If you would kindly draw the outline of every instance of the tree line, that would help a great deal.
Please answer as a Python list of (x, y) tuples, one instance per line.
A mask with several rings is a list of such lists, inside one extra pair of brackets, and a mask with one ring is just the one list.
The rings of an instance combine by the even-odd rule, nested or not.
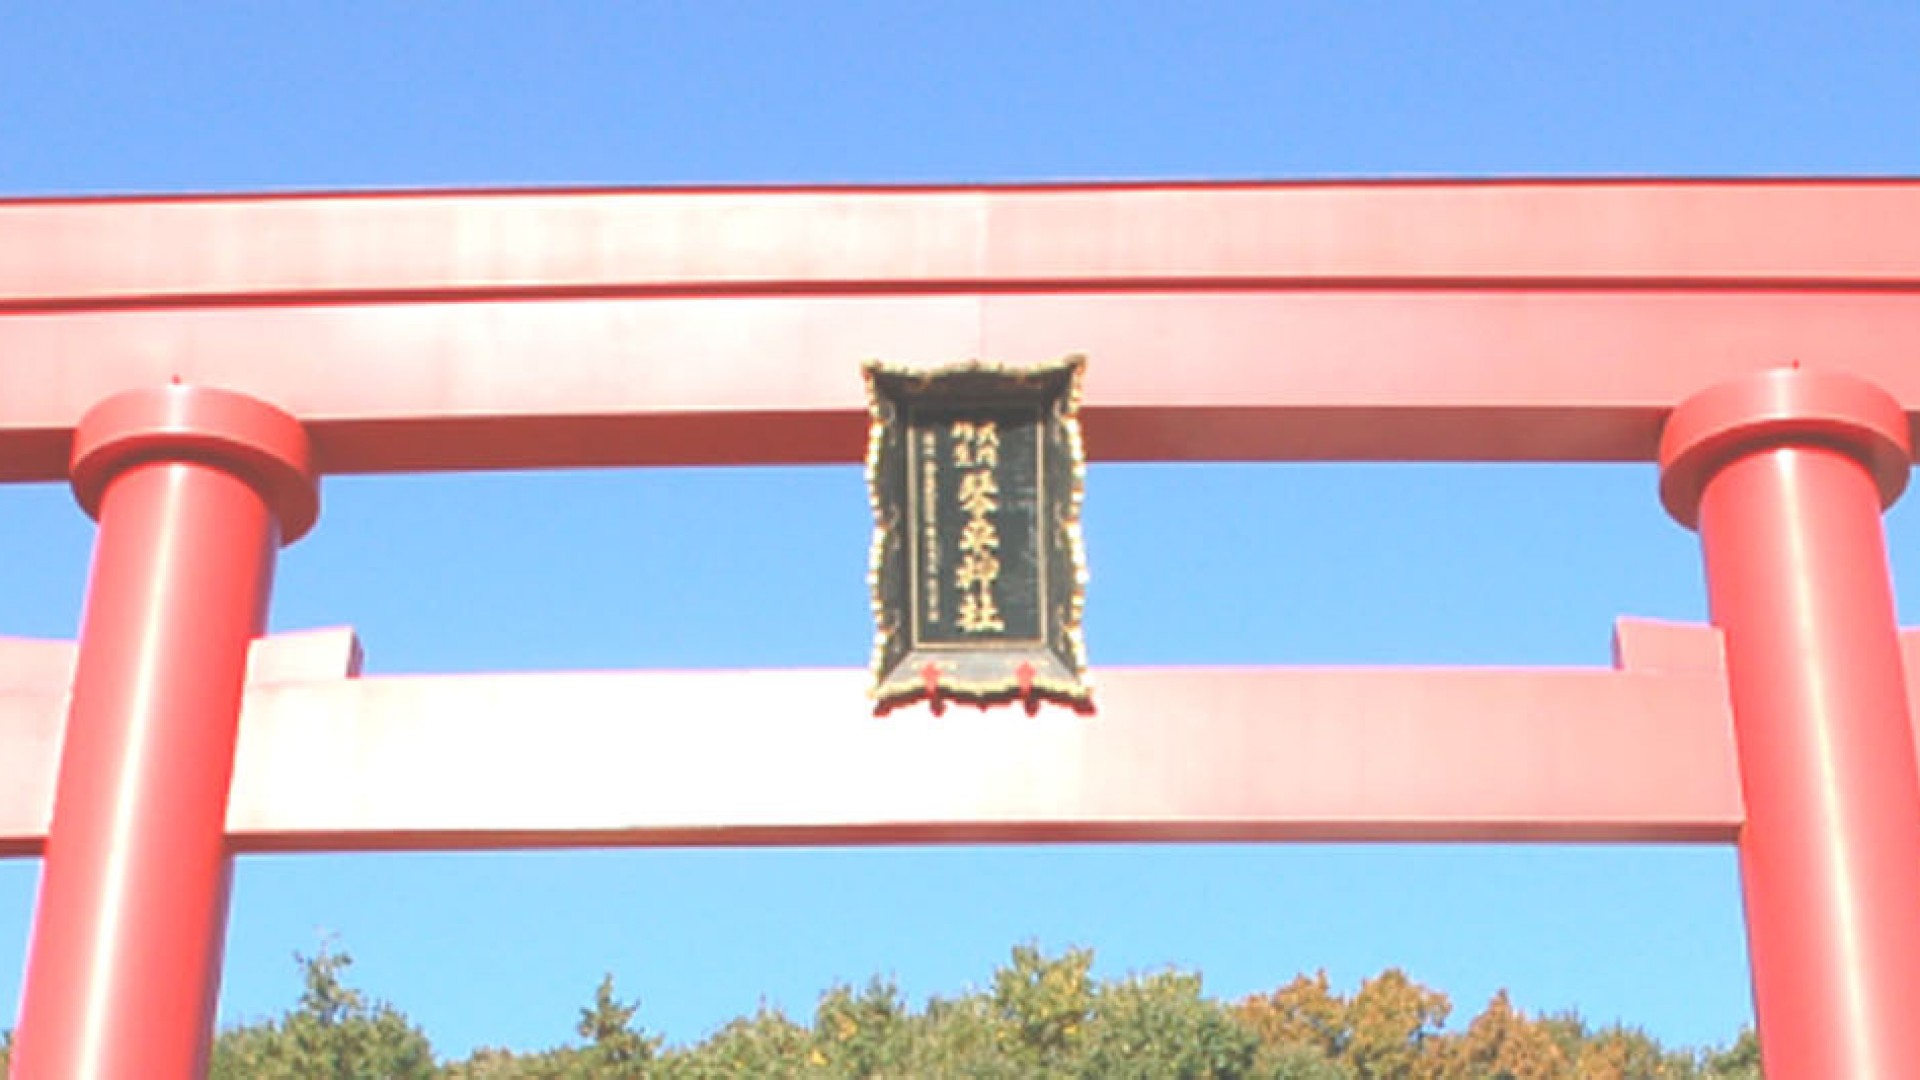
[[(1450, 1000), (1393, 968), (1367, 980), (1349, 995), (1335, 992), (1324, 971), (1230, 1003), (1204, 996), (1199, 975), (1178, 970), (1095, 980), (1091, 950), (1073, 948), (1053, 957), (1021, 945), (982, 990), (913, 1008), (890, 981), (836, 987), (821, 996), (810, 1020), (796, 1019), (764, 1006), (695, 1044), (670, 1047), (638, 1021), (638, 1003), (622, 1001), (608, 976), (579, 1013), (577, 1042), (537, 1053), (484, 1048), (460, 1060), (439, 1061), (426, 1035), (399, 1010), (348, 985), (349, 955), (327, 948), (298, 960), (304, 985), (297, 1003), (280, 1017), (228, 1028), (215, 1041), (210, 1080), (782, 1080), (899, 1080), (949, 1077), (970, 1080), (1703, 1080), (1759, 1080), (1758, 1047), (1750, 1031), (1722, 1049), (1672, 1049), (1631, 1027), (1591, 1027), (1575, 1015), (1527, 1016), (1501, 991), (1464, 1025), (1449, 1029)], [(0, 1078), (6, 1077), (12, 1037), (0, 1034)]]

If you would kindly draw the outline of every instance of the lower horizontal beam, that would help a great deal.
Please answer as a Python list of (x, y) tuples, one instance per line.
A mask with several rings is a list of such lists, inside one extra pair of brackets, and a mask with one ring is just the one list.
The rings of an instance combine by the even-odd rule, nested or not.
[[(1717, 671), (1243, 669), (1102, 670), (1096, 686), (1097, 715), (954, 707), (935, 717), (923, 705), (871, 717), (861, 671), (595, 673), (341, 679), (250, 688), (228, 821), (236, 850), (256, 852), (592, 846), (1097, 841), (1454, 840), (1730, 841), (1742, 817), (1721, 677)], [(0, 853), (33, 854), (44, 834), (57, 741), (57, 696), (0, 696), (0, 768), (30, 782), (0, 783)]]
[[(0, 637), (0, 856), (37, 854), (50, 824), (70, 687), (77, 651), (72, 641)], [(350, 628), (332, 628), (270, 635), (254, 641), (248, 660), (249, 700), (264, 687), (285, 683), (321, 684), (349, 680), (360, 674), (363, 653), (356, 635)]]
[[(690, 845), (1138, 841), (1732, 841), (1743, 818), (1717, 636), (1709, 628), (1623, 619), (1615, 639), (1619, 669), (1111, 669), (1097, 673), (1096, 715), (955, 707), (935, 716), (922, 704), (875, 719), (864, 700), (865, 673), (847, 670), (584, 673), (353, 678), (359, 650), (347, 631), (273, 637), (256, 648), (228, 822), (236, 850), (258, 852)], [(49, 818), (65, 697), (66, 655), (62, 643), (3, 642), (0, 661), (0, 855), (37, 855)], [(1920, 632), (1902, 635), (1910, 671), (1920, 669)]]
[(865, 673), (854, 671), (631, 673), (384, 679), (262, 689), (250, 699), (229, 823), (241, 850), (764, 843), (831, 844), (1105, 840), (1729, 840), (1742, 817), (1719, 673), (1648, 675), (1599, 671), (1149, 670), (1102, 671), (1096, 691), (1097, 716), (955, 707), (936, 717), (922, 706), (874, 719), (864, 701)]

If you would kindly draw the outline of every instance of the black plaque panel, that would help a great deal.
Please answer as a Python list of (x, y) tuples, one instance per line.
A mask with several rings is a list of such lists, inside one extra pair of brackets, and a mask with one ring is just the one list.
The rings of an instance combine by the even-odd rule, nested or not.
[(1043, 538), (1039, 526), (1044, 484), (1040, 473), (1042, 425), (1038, 405), (1008, 408), (984, 402), (956, 407), (909, 407), (907, 427), (912, 436), (910, 473), (919, 481), (909, 494), (915, 505), (913, 602), (915, 644), (925, 647), (970, 647), (1017, 642), (1035, 646), (1041, 641), (1045, 594)]
[(1017, 370), (974, 363), (936, 370), (899, 369), (871, 363), (866, 369), (873, 416), (867, 464), (876, 525), (871, 574), (876, 621), (874, 693), (880, 712), (914, 698), (956, 699), (984, 705), (1008, 700), (1055, 700), (1088, 710), (1080, 632), (1083, 583), (1079, 514), (1084, 468), (1076, 411), (1082, 362), (1075, 357), (1057, 364)]

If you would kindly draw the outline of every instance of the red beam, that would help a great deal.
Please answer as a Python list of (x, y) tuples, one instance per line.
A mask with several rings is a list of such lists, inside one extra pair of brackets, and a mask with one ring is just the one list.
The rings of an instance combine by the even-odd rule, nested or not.
[[(955, 708), (937, 719), (916, 708), (873, 719), (861, 671), (628, 673), (383, 678), (256, 686), (248, 694), (227, 829), (246, 851), (487, 848), (591, 845), (1118, 840), (1730, 840), (1741, 819), (1722, 681), (1717, 672), (1282, 670), (1112, 670), (1099, 675), (1097, 718)], [(50, 771), (58, 698), (0, 701), (15, 782), (0, 787), (0, 852), (32, 854), (44, 830), (46, 783), (29, 773)]]
[(1920, 404), (1920, 292), (1318, 292), (730, 299), (275, 307), (0, 317), (0, 480), (59, 480), (72, 422), (95, 402), (124, 386), (186, 381), (247, 391), (303, 418), (328, 472), (633, 464), (858, 462), (866, 424), (858, 362), (867, 357), (929, 364), (977, 356), (1024, 363), (1081, 351), (1090, 357), (1085, 414), (1089, 453), (1105, 460), (1653, 460), (1660, 423), (1672, 404), (1705, 384), (1789, 360), (1850, 370), (1890, 390), (1912, 414)]
[(558, 295), (632, 295), (814, 290), (963, 291), (991, 288), (1116, 288), (1144, 284), (1559, 283), (1910, 286), (1920, 278), (1920, 182), (1861, 180), (1717, 181), (1612, 181), (1074, 185), (971, 188), (763, 189), (378, 194), (0, 201), (0, 301), (18, 311), (143, 305)]
[(930, 364), (975, 357), (1025, 363), (1079, 351), (1091, 357), (1086, 413), (1090, 453), (1104, 460), (1653, 460), (1659, 423), (1680, 398), (1738, 373), (1791, 361), (1850, 370), (1892, 391), (1912, 417), (1920, 412), (1920, 182), (1800, 182), (1301, 185), (361, 196), (0, 203), (0, 347), (0, 480), (59, 480), (73, 420), (105, 395), (174, 378), (242, 390), (299, 415), (330, 472), (686, 463), (857, 462), (865, 423), (856, 364), (867, 357)]
[[(76, 652), (75, 642), (0, 637), (0, 744), (7, 751), (0, 755), (0, 856), (38, 854), (50, 820)], [(249, 652), (247, 678), (250, 694), (276, 684), (333, 681), (357, 677), (362, 663), (361, 646), (351, 629), (332, 628), (271, 635), (255, 640)]]
[[(1098, 672), (1098, 716), (955, 708), (936, 718), (918, 706), (875, 720), (864, 699), (862, 671), (706, 671), (356, 678), (358, 648), (345, 630), (273, 637), (255, 647), (227, 826), (239, 851), (534, 848), (568, 846), (1206, 840), (1732, 841), (1743, 819), (1717, 633), (1704, 627), (1623, 620), (1616, 633), (1621, 669), (1127, 669)], [(0, 655), (0, 857), (37, 855), (47, 829), (71, 645), (8, 641)], [(1907, 668), (1920, 672), (1920, 631), (1902, 637)], [(1908, 680), (1913, 705), (1920, 706), (1920, 679)]]
[(760, 843), (1474, 839), (1730, 840), (1741, 816), (1722, 694), (1716, 674), (1645, 676), (1604, 672), (1121, 670), (1100, 675), (1098, 717), (957, 709), (937, 719), (918, 708), (877, 720), (866, 713), (860, 671), (585, 674), (389, 680), (276, 689), (259, 694), (250, 720), (261, 737), (243, 752), (229, 827), (243, 850)]

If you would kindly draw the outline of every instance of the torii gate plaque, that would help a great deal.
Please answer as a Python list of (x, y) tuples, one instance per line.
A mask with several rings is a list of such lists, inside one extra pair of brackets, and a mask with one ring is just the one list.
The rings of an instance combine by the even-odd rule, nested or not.
[(873, 421), (867, 453), (868, 482), (876, 520), (870, 574), (876, 625), (873, 695), (881, 713), (913, 700), (928, 700), (936, 712), (948, 698), (982, 705), (1021, 700), (1030, 713), (1045, 699), (1088, 711), (1092, 700), (1086, 683), (1082, 620), (1086, 574), (1080, 520), (1085, 458), (1077, 414), (1083, 358), (1073, 357), (1058, 363), (1017, 369), (974, 362), (934, 369), (891, 368), (874, 362), (864, 368)]
[[(1879, 513), (1905, 486), (1920, 395), (1920, 181), (1611, 181), (497, 193), (0, 202), (0, 481), (67, 480), (101, 526), (79, 645), (0, 642), (0, 854), (46, 856), (13, 1068), (28, 1080), (191, 1077), (204, 1068), (224, 920), (226, 862), (235, 852), (656, 844), (1263, 839), (1639, 840), (1738, 844), (1763, 1055), (1773, 1078), (1905, 1077), (1920, 1051), (1920, 786), (1910, 702), (1920, 643), (1896, 630)], [(1703, 538), (1714, 629), (1621, 624), (1613, 670), (1102, 670), (1096, 718), (1053, 707), (929, 724), (915, 704), (873, 717), (866, 672), (653, 672), (356, 679), (351, 638), (259, 639), (274, 549), (314, 524), (320, 474), (460, 468), (858, 462), (868, 413), (848, 365), (868, 356), (927, 366), (969, 356), (1032, 364), (1082, 351), (1099, 369), (1083, 407), (1096, 460), (1658, 460), (1666, 508)], [(460, 769), (414, 760), (456, 746)]]

